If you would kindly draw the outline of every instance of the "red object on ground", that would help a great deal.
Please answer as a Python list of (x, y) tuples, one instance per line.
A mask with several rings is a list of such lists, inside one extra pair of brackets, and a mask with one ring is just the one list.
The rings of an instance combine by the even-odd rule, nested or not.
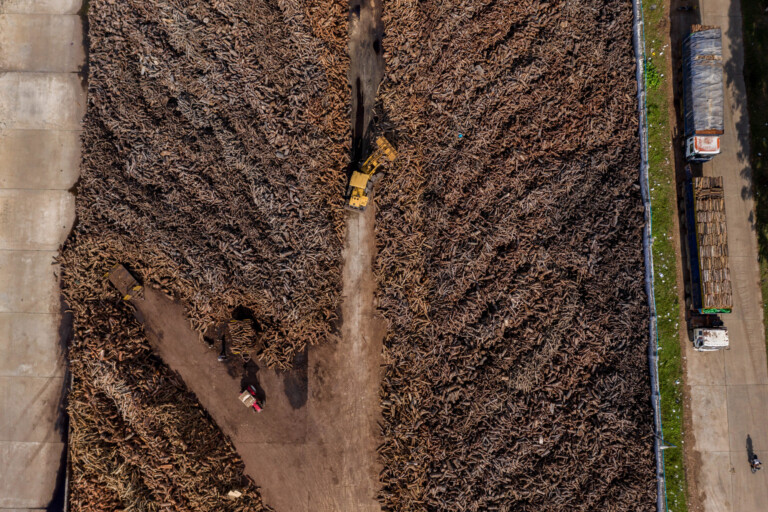
[(263, 408), (257, 397), (257, 391), (255, 387), (250, 385), (241, 393), (239, 398), (246, 406), (251, 407), (258, 412), (262, 412)]

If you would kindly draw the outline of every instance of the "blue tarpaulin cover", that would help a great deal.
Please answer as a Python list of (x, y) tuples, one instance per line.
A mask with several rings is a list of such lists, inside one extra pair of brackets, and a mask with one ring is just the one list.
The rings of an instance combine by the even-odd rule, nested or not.
[(684, 101), (685, 105), (685, 128), (686, 136), (722, 134), (724, 129), (723, 112), (724, 107), (722, 47), (721, 28), (707, 28), (692, 33), (687, 37), (683, 44)]

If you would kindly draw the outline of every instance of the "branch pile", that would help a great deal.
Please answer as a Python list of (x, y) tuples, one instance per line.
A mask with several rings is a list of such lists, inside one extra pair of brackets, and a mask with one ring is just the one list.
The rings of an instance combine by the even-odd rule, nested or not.
[[(71, 506), (75, 511), (128, 510), (264, 511), (254, 484), (243, 480), (243, 465), (232, 446), (177, 378), (155, 357), (127, 307), (118, 302), (104, 275), (115, 263), (124, 263), (146, 286), (158, 286), (183, 302), (200, 333), (229, 320), (237, 305), (252, 311), (260, 329), (261, 359), (282, 368), (308, 345), (328, 338), (339, 300), (344, 174), (349, 152), (348, 93), (345, 55), (346, 7), (312, 0), (195, 2), (184, 0), (128, 1), (92, 0), (88, 9), (90, 51), (87, 116), (84, 122), (83, 157), (77, 201), (78, 223), (62, 254), (62, 288), (73, 313), (74, 337), (69, 353), (74, 384), (70, 394)], [(232, 490), (243, 493), (238, 499), (227, 497)]]
[(638, 177), (639, 158), (630, 3), (625, 0), (484, 1), (461, 0), (454, 2), (387, 2), (385, 8), (387, 74), (380, 93), (379, 117), (401, 157), (377, 190), (377, 272), (380, 306), (389, 323), (383, 389), (382, 501), (387, 510), (611, 511), (654, 510), (655, 482), (647, 353), (648, 315), (644, 290), (641, 236), (643, 218)]
[[(217, 322), (228, 320), (232, 309), (239, 305), (253, 310), (262, 329), (266, 361), (279, 367), (308, 345), (324, 340), (329, 333), (339, 301), (344, 175), (349, 149), (348, 106), (343, 41), (331, 28), (344, 25), (346, 10), (297, 1), (278, 2), (235, 0), (211, 3), (180, 0), (110, 2), (99, 0), (89, 4), (90, 37), (88, 106), (83, 143), (84, 155), (77, 205), (78, 225), (72, 243), (99, 247), (88, 264), (98, 264), (111, 257), (127, 264), (148, 283), (160, 283), (187, 305), (194, 325), (202, 333)], [(141, 267), (135, 262), (146, 258), (153, 255), (156, 267)], [(106, 237), (120, 240), (120, 247), (100, 242)]]
[(269, 510), (263, 505), (256, 486), (243, 476), (244, 466), (231, 443), (185, 387), (181, 379), (154, 356), (141, 327), (133, 318), (128, 306), (106, 280), (90, 279), (90, 270), (77, 264), (87, 258), (86, 247), (66, 252), (63, 262), (63, 282), (81, 284), (64, 290), (75, 319), (74, 345), (70, 348), (70, 368), (74, 378), (73, 388), (68, 396), (68, 409), (71, 427), (69, 439), (70, 467), (70, 507), (74, 511), (135, 510), (147, 511), (182, 510), (253, 512)]

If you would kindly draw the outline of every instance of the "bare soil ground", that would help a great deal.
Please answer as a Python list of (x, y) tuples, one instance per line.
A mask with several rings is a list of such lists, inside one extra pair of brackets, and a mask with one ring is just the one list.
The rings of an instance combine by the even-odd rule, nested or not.
[[(258, 484), (265, 503), (278, 511), (380, 511), (376, 496), (378, 490), (376, 461), (378, 394), (382, 332), (370, 306), (373, 296), (372, 282), (359, 280), (367, 266), (370, 272), (372, 244), (352, 235), (347, 247), (358, 276), (344, 283), (353, 290), (349, 297), (363, 299), (355, 302), (345, 301), (343, 338), (309, 350), (308, 354), (298, 356), (291, 371), (273, 370), (252, 361), (243, 366), (241, 359), (232, 356), (224, 363), (218, 361), (219, 348), (206, 346), (192, 328), (182, 306), (153, 289), (146, 289), (145, 299), (132, 301), (154, 350), (173, 371), (177, 372), (224, 433), (229, 437), (245, 465), (245, 472)], [(265, 399), (265, 408), (260, 414), (245, 407), (237, 398), (246, 385), (253, 385)], [(372, 212), (351, 223), (360, 227), (353, 232), (365, 231), (372, 218)]]

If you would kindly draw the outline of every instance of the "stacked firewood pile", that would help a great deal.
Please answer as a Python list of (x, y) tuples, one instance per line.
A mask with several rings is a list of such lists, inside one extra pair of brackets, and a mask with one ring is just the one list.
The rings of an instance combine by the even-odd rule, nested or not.
[(387, 74), (380, 92), (379, 127), (390, 136), (401, 157), (377, 190), (377, 272), (380, 306), (389, 323), (383, 388), (382, 503), (392, 511), (434, 510), (499, 511), (653, 510), (656, 502), (647, 353), (648, 334), (641, 239), (642, 211), (638, 175), (639, 159), (630, 2), (617, 0), (464, 2), (387, 2), (385, 8)]
[(250, 360), (252, 355), (256, 348), (257, 334), (250, 319), (236, 321), (230, 321), (227, 325), (227, 338), (226, 340), (229, 344), (229, 348), (232, 353), (241, 357), (246, 362)]
[[(157, 286), (185, 303), (194, 324), (201, 333), (229, 321), (238, 305), (252, 311), (259, 326), (260, 357), (273, 366), (285, 366), (309, 344), (323, 341), (331, 330), (339, 300), (343, 213), (341, 201), (350, 142), (345, 43), (347, 7), (313, 0), (194, 2), (183, 0), (137, 1), (92, 0), (89, 5), (89, 62), (88, 107), (84, 123), (82, 176), (78, 187), (76, 227), (62, 254), (62, 286), (74, 319), (74, 337), (69, 353), (74, 384), (70, 394), (71, 504), (74, 511), (131, 510), (263, 511), (255, 486), (243, 480), (243, 466), (229, 442), (175, 376), (154, 356), (126, 305), (118, 302), (104, 275), (115, 263), (124, 263), (145, 286)], [(234, 335), (239, 347), (254, 343), (242, 328)]]

